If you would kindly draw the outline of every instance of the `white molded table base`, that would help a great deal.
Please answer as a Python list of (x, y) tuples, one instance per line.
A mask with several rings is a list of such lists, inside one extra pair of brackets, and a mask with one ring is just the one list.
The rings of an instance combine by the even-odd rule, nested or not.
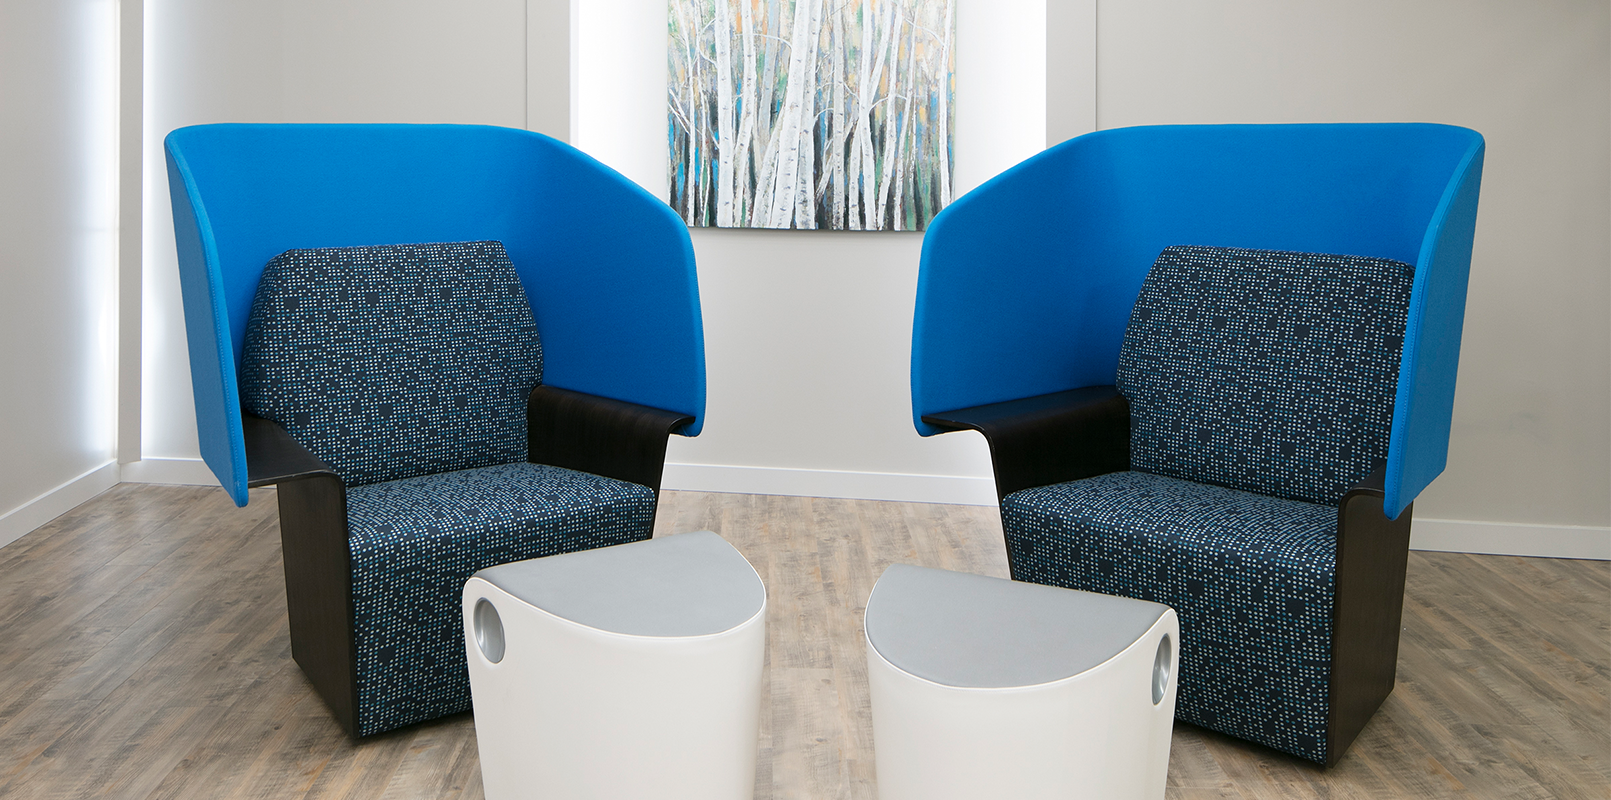
[[(739, 622), (723, 630), (695, 635), (649, 635), (606, 630), (559, 616), (505, 590), (496, 572), (550, 558), (485, 570), (467, 582), (464, 592), (464, 618), (477, 738), (487, 799), (540, 798), (547, 800), (749, 800), (753, 795), (765, 637), (765, 600), (759, 577), (743, 562), (748, 575), (735, 575), (730, 562), (701, 580), (744, 580), (754, 584), (754, 604), (748, 614), (724, 613)], [(709, 550), (732, 548), (712, 533), (700, 532), (556, 557), (610, 559), (614, 550), (640, 548), (697, 546)], [(483, 599), (495, 606), (502, 631), (502, 657), (494, 664), (477, 642), (475, 607)], [(603, 588), (657, 595), (652, 573), (620, 576), (629, 586)], [(664, 597), (649, 616), (667, 617), (664, 605), (677, 599)], [(608, 610), (606, 618), (620, 623), (620, 607)]]
[[(1047, 664), (1023, 665), (1038, 654), (986, 650), (969, 654), (968, 630), (958, 630), (925, 646), (920, 637), (899, 642), (906, 668), (895, 665), (875, 644), (879, 596), (892, 572), (921, 569), (897, 564), (881, 580), (868, 604), (868, 665), (880, 800), (977, 800), (982, 797), (1021, 800), (1158, 800), (1164, 795), (1176, 692), (1173, 678), (1178, 661), (1179, 625), (1174, 611), (1153, 604), (1155, 621), (1129, 619), (1131, 641), (1106, 657), (1068, 659), (1076, 673), (1030, 685), (987, 685), (992, 671), (1008, 676), (1046, 670)], [(946, 589), (959, 608), (965, 608), (973, 589), (999, 593), (991, 604), (995, 619), (972, 619), (973, 632), (988, 631), (981, 623), (1023, 627), (1055, 622), (1055, 614), (1033, 621), (999, 613), (1021, 592), (1024, 604), (1045, 601), (1047, 587), (948, 572), (961, 578), (998, 582), (998, 587), (965, 581)], [(883, 626), (917, 625), (943, 632), (946, 611), (924, 603), (908, 606), (882, 620)], [(1123, 599), (1057, 589), (1068, 594), (1068, 611), (1077, 613), (1085, 598), (1105, 607)], [(1165, 672), (1162, 695), (1154, 702), (1155, 670), (1159, 665)], [(1021, 630), (1003, 627), (1009, 641)], [(946, 670), (960, 677), (948, 686)], [(1055, 630), (1028, 632), (1055, 636)]]

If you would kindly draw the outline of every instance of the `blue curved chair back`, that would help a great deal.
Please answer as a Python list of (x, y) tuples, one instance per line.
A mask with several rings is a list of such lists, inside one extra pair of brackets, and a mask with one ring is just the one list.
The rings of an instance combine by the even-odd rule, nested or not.
[(665, 204), (614, 171), (570, 146), (534, 132), (484, 126), (430, 125), (276, 125), (226, 124), (180, 128), (167, 136), (166, 149), (200, 444), (203, 457), (239, 506), (247, 502), (247, 477), (238, 385), (245, 326), (259, 279), (269, 259), (289, 249), (491, 240), (502, 242), (522, 282), (542, 337), (545, 384), (693, 415), (696, 420), (679, 433), (696, 436), (702, 424), (705, 399), (703, 340), (694, 257), (686, 226)]
[(1386, 512), (1395, 518), (1445, 466), (1484, 147), (1482, 136), (1465, 128), (1431, 124), (1142, 126), (1097, 132), (1065, 142), (1023, 162), (959, 199), (935, 218), (925, 234), (916, 303), (911, 376), (914, 422), (923, 436), (941, 432), (920, 420), (927, 414), (1112, 382), (1126, 323), (1143, 279), (1164, 247), (1198, 245), (1367, 256), (1402, 261), (1416, 266), (1400, 367), (1386, 470)]

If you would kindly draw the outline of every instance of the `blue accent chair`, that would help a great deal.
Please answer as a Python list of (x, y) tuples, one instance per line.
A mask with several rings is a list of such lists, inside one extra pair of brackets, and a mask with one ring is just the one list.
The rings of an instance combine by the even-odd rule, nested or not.
[(1017, 579), (1135, 597), (1173, 606), (1183, 621), (1178, 718), (1329, 765), (1335, 764), (1393, 688), (1413, 500), (1445, 466), (1484, 147), (1482, 136), (1464, 128), (1428, 124), (1142, 126), (1097, 132), (1051, 147), (959, 199), (935, 218), (924, 238), (916, 306), (911, 374), (914, 422), (921, 435), (978, 429), (989, 441), (1012, 574)]
[(360, 737), (470, 708), (459, 594), (471, 573), (495, 564), (650, 538), (668, 434), (698, 435), (705, 403), (702, 327), (693, 254), (686, 227), (665, 204), (574, 148), (533, 132), (482, 126), (425, 125), (222, 125), (179, 128), (165, 140), (201, 454), (238, 506), (248, 503), (248, 487), (277, 485), (293, 656), (349, 734)]

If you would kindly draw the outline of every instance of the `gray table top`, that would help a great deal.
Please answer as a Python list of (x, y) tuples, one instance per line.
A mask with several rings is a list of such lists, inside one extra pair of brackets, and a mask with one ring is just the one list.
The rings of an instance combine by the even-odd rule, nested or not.
[(878, 580), (866, 607), (867, 639), (884, 659), (910, 674), (942, 685), (976, 688), (1003, 688), (1037, 685), (1075, 676), (1103, 663), (1133, 644), (1163, 616), (1167, 606), (1138, 600), (903, 564), (892, 564)]
[(754, 616), (763, 606), (766, 591), (756, 571), (739, 552), (714, 532), (698, 531), (632, 543), (500, 565), (479, 571), (475, 575), (529, 604), (567, 620), (608, 632), (651, 637), (678, 637), (708, 635), (731, 630)]

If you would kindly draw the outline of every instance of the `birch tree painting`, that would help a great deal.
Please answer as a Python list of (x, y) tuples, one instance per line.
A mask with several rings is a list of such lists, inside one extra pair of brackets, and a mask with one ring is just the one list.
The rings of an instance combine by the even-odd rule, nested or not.
[(952, 199), (954, 0), (669, 0), (668, 168), (671, 204), (690, 226), (864, 230), (921, 230)]

